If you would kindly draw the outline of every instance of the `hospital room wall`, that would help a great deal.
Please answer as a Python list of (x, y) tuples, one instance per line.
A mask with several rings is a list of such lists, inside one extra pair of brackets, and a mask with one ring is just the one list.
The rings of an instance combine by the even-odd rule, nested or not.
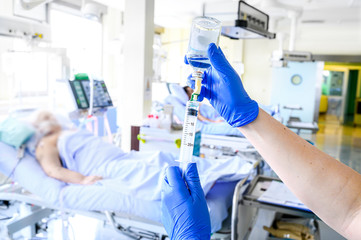
[(240, 76), (244, 73), (244, 64), (243, 60), (244, 50), (244, 40), (233, 40), (222, 36), (220, 39), (220, 45), (224, 53), (234, 69), (235, 69)]
[[(307, 51), (313, 54), (361, 55), (361, 24), (347, 23), (349, 24), (300, 24), (296, 32), (295, 51)], [(271, 103), (272, 87), (272, 69), (270, 60), (272, 51), (279, 49), (279, 40), (264, 40), (245, 40), (243, 48), (244, 50), (243, 58), (244, 64), (244, 73), (242, 79), (247, 90), (251, 97), (258, 101), (262, 104), (267, 105)], [(288, 27), (286, 22), (283, 26), (279, 26), (277, 32), (280, 31), (284, 33), (285, 37), (283, 44), (283, 49), (287, 50), (289, 46), (288, 37)]]
[[(94, 37), (77, 48), (74, 46), (83, 40), (77, 36), (81, 34), (83, 39), (92, 34), (99, 35), (99, 26), (95, 29), (91, 27), (91, 33), (88, 27), (81, 32), (78, 30), (79, 24), (83, 23), (87, 21), (93, 26), (98, 23), (81, 18), (72, 12), (71, 10), (63, 12), (52, 6), (49, 9), (49, 21), (51, 29), (51, 43), (41, 41), (38, 45), (36, 40), (30, 44), (27, 39), (0, 36), (0, 114), (6, 115), (10, 111), (21, 108), (55, 108), (53, 95), (56, 91), (55, 84), (55, 79), (65, 79), (69, 78), (70, 63), (74, 72), (74, 66), (81, 62), (83, 66), (88, 66), (91, 61), (93, 66), (86, 69), (92, 69), (97, 72), (99, 77), (100, 68), (98, 63), (100, 63), (101, 48), (98, 44), (94, 47), (94, 43), (99, 43), (99, 37)], [(15, 16), (13, 12), (13, 0), (1, 0), (0, 16), (23, 20), (32, 23), (32, 19), (26, 19), (19, 16)], [(79, 56), (75, 56), (77, 52), (85, 52), (91, 54), (97, 52), (96, 56), (86, 57), (86, 61), (82, 61)], [(64, 28), (65, 22), (77, 19), (71, 27)], [(63, 18), (68, 15), (72, 18)], [(78, 35), (73, 35), (75, 31)], [(73, 38), (68, 38), (68, 36), (73, 36)], [(61, 21), (63, 24), (57, 24)], [(72, 40), (68, 42), (67, 38)]]
[(191, 72), (191, 68), (184, 64), (184, 56), (186, 53), (188, 45), (189, 33), (189, 29), (179, 28), (165, 28), (164, 32), (161, 36), (162, 48), (166, 51), (165, 60), (161, 69), (161, 81), (174, 83), (178, 83), (185, 86), (187, 77)]
[(152, 103), (151, 96), (153, 73), (153, 51), (154, 29), (154, 0), (125, 0), (124, 23), (124, 73), (122, 78), (119, 82), (120, 86), (118, 95), (120, 100), (118, 104), (118, 115), (120, 126), (122, 130), (122, 147), (125, 151), (130, 149), (130, 127), (133, 125), (141, 125), (142, 121), (150, 112)]
[(244, 73), (242, 79), (245, 88), (251, 97), (260, 103), (266, 105), (270, 104), (272, 84), (272, 70), (271, 63), (270, 59), (272, 51), (277, 50), (278, 46), (278, 40), (259, 39), (254, 40), (244, 40), (244, 53), (243, 57), (244, 65)]
[[(19, 72), (20, 66), (23, 67), (26, 62), (24, 59), (20, 59), (20, 56), (29, 57), (30, 54), (24, 54), (20, 53), (10, 52), (10, 50), (17, 50), (24, 46), (23, 42), (19, 39), (0, 36), (0, 103), (0, 115), (5, 115), (12, 109), (18, 108), (25, 102), (26, 104), (30, 104), (35, 102), (39, 103), (42, 96), (34, 97), (29, 100), (29, 97), (23, 96), (15, 98), (15, 96), (19, 96), (19, 93), (27, 91), (23, 84), (20, 83), (19, 78), (24, 73)], [(44, 76), (43, 73), (45, 72), (41, 72), (38, 76)], [(40, 86), (42, 90), (48, 86)], [(39, 77), (40, 82), (43, 78)], [(30, 74), (28, 76), (31, 80)], [(30, 65), (35, 62), (32, 62)], [(35, 57), (35, 55), (31, 55)]]
[[(10, 81), (5, 80), (9, 77), (10, 72), (6, 70), (6, 66), (5, 59), (3, 56), (1, 59), (0, 57), (0, 86), (1, 84), (0, 93), (0, 101), (4, 100), (9, 98), (11, 93), (10, 88)], [(13, 39), (4, 37), (0, 37), (0, 53), (3, 53), (11, 49), (14, 43)]]
[[(274, 68), (272, 72), (272, 89), (271, 104), (276, 105), (280, 105), (282, 118), (284, 123), (289, 120), (292, 112), (292, 117), (298, 117), (303, 122), (311, 122), (318, 121), (318, 115), (314, 116), (314, 112), (318, 113), (318, 107), (315, 100), (320, 95), (320, 88), (322, 80), (323, 62), (289, 62), (287, 68)], [(292, 111), (284, 109), (283, 106), (301, 106), (303, 110), (297, 111)], [(290, 80), (294, 75), (300, 76), (302, 80), (298, 85), (293, 84)]]
[[(11, 94), (9, 83), (11, 82), (7, 81), (8, 73), (5, 68), (4, 58), (0, 58), (0, 87), (1, 85), (0, 92), (0, 115), (7, 113), (7, 105), (2, 104), (2, 101), (9, 98), (9, 94)], [(12, 16), (12, 7), (13, 5), (12, 0), (2, 0), (1, 3), (0, 12), (0, 16)], [(14, 41), (12, 38), (0, 37), (0, 53), (3, 53), (12, 48)]]
[[(315, 54), (324, 54), (347, 55), (361, 55), (361, 23), (343, 23), (341, 24), (310, 24), (302, 26), (300, 28), (299, 34), (296, 43), (296, 49), (309, 51)], [(361, 12), (358, 14), (361, 15)]]
[[(236, 68), (238, 62), (243, 62), (244, 68), (244, 73), (242, 76), (242, 80), (250, 96), (262, 104), (267, 105), (271, 104), (272, 86), (272, 70), (270, 58), (273, 51), (278, 50), (280, 44), (278, 39), (271, 40), (267, 39), (237, 40), (231, 40), (221, 36), (220, 44), (231, 64)], [(299, 24), (296, 32), (295, 51), (308, 51), (314, 54), (345, 54), (353, 55), (361, 53), (361, 26), (356, 24)], [(163, 45), (167, 53), (167, 63), (162, 74), (165, 78), (164, 81), (177, 82), (181, 84), (186, 84), (186, 76), (191, 72), (191, 68), (183, 66), (183, 57), (187, 49), (189, 34), (189, 30), (185, 29), (166, 29), (162, 37), (162, 43), (175, 42), (172, 44)], [(288, 49), (289, 45), (289, 24), (286, 20), (278, 24), (277, 30), (284, 34), (283, 49)]]
[(103, 77), (107, 84), (108, 89), (114, 103), (117, 103), (119, 99), (118, 92), (119, 94), (119, 85), (120, 87), (119, 79), (121, 79), (124, 74), (124, 58), (123, 54), (124, 50), (123, 46), (124, 42), (124, 14), (120, 10), (109, 7), (106, 15), (103, 16), (103, 62), (102, 60)]
[[(161, 81), (178, 83), (182, 85), (186, 85), (187, 77), (192, 71), (191, 67), (184, 64), (184, 57), (187, 51), (189, 38), (189, 29), (181, 28), (165, 28), (165, 32), (161, 35), (162, 47), (166, 52), (166, 60), (162, 69), (162, 77)], [(241, 40), (235, 41), (228, 38), (221, 36), (219, 44), (221, 46), (223, 51), (232, 65), (239, 73), (243, 71), (242, 61), (243, 55), (243, 41)]]
[(0, 15), (1, 16), (13, 16), (13, 0), (1, 0)]

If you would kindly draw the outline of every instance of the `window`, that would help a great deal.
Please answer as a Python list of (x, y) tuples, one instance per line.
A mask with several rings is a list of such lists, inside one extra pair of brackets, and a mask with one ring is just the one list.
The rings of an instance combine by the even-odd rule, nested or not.
[(23, 39), (4, 37), (0, 37), (0, 113), (6, 113), (10, 110), (21, 108), (31, 108), (52, 107), (52, 96), (55, 95), (56, 87), (55, 83), (56, 79), (62, 79), (70, 77), (77, 73), (87, 73), (92, 76), (97, 77), (102, 75), (102, 24), (76, 15), (54, 9), (49, 10), (51, 33), (51, 43), (39, 42), (35, 42)]
[[(29, 41), (23, 39), (11, 38), (0, 38), (0, 43), (2, 43), (6, 46), (0, 50), (1, 59), (0, 70), (0, 82), (1, 86), (0, 95), (0, 112), (7, 112), (15, 108), (29, 108), (37, 106), (42, 107), (46, 107), (48, 92), (49, 94), (49, 84), (48, 80), (60, 71), (55, 70), (62, 68), (58, 64), (54, 67), (51, 57), (52, 54), (47, 52), (44, 48), (33, 47)], [(40, 105), (41, 101), (46, 105)]]
[(101, 68), (102, 64), (102, 27), (101, 23), (68, 13), (53, 9), (50, 9), (50, 21), (52, 32), (52, 48), (65, 48), (67, 56), (70, 61), (70, 73), (73, 75), (77, 73), (87, 73), (93, 76), (101, 76), (102, 74)]

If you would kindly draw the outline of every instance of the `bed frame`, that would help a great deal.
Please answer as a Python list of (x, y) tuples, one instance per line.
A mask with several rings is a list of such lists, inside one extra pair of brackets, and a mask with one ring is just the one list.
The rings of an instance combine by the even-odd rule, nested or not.
[[(42, 200), (38, 197), (26, 191), (16, 183), (10, 183), (0, 187), (0, 200), (7, 203), (12, 206), (20, 202), (25, 203), (31, 206), (31, 213), (26, 216), (8, 223), (6, 226), (8, 234), (11, 238), (17, 232), (26, 227), (31, 227), (31, 233), (34, 237), (39, 227), (38, 223), (45, 219), (49, 218), (55, 214), (59, 215), (66, 213), (68, 216), (77, 214), (98, 219), (104, 222), (106, 226), (114, 229), (115, 231), (132, 239), (140, 239), (163, 240), (168, 239), (167, 234), (162, 224), (143, 218), (128, 214), (107, 211), (103, 212), (93, 211), (83, 211), (64, 209), (50, 205)], [(217, 240), (236, 240), (237, 237), (239, 202), (242, 196), (243, 189), (252, 177), (260, 172), (260, 161), (256, 161), (253, 165), (253, 171), (245, 178), (238, 182), (235, 188), (231, 212), (226, 220), (223, 221), (224, 227), (218, 232), (212, 235), (212, 239)]]

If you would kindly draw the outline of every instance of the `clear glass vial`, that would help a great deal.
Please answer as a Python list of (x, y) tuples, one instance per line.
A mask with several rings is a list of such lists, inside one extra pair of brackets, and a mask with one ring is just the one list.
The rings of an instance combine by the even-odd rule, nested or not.
[(214, 43), (218, 46), (221, 29), (221, 22), (215, 18), (202, 16), (204, 17), (197, 17), (193, 20), (191, 30), (188, 48), (187, 55), (187, 59), (189, 63), (195, 71), (203, 71), (209, 67), (210, 67), (210, 63), (207, 52), (208, 47), (210, 43)]

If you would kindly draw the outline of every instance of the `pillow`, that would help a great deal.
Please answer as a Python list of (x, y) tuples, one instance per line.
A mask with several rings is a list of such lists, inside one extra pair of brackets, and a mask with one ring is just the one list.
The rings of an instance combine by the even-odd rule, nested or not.
[(31, 126), (31, 124), (20, 121), (12, 117), (7, 118), (7, 119), (0, 123), (0, 141), (17, 148), (24, 144), (33, 136), (35, 132), (35, 128)]
[(220, 116), (217, 111), (213, 108), (213, 106), (206, 104), (200, 104), (199, 107), (199, 113), (203, 116), (207, 118), (212, 120), (216, 120)]
[(181, 103), (180, 102), (177, 98), (172, 95), (168, 95), (164, 100), (165, 103), (173, 106), (173, 114), (180, 122), (184, 122), (185, 112), (185, 108), (183, 104)]
[(170, 83), (169, 87), (171, 94), (179, 100), (182, 104), (186, 105), (188, 100), (189, 100), (188, 96), (183, 88), (178, 84), (173, 84), (175, 83), (171, 84)]
[(59, 195), (61, 190), (66, 184), (55, 179), (48, 177), (42, 169), (40, 165), (37, 160), (26, 152), (24, 157), (17, 166), (18, 161), (17, 154), (16, 150), (10, 146), (0, 142), (0, 172), (7, 176), (11, 175), (12, 171), (14, 171), (11, 178), (18, 183), (27, 190), (41, 197), (46, 202), (51, 203), (58, 204)]

